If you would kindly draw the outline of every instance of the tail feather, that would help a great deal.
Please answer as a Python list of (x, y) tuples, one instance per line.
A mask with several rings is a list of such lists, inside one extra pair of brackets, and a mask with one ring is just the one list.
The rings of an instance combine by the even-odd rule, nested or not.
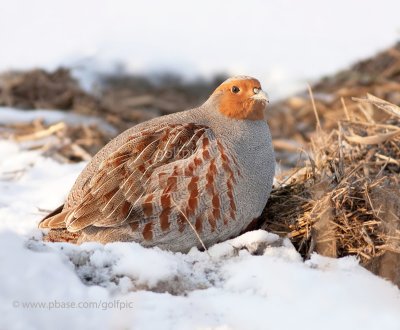
[(38, 227), (44, 229), (51, 229), (48, 233), (44, 234), (43, 240), (47, 242), (67, 242), (76, 244), (79, 237), (81, 233), (72, 233), (67, 230), (65, 221), (71, 210), (63, 210), (64, 205), (61, 205), (41, 220)]
[(39, 224), (38, 227), (44, 229), (44, 228), (57, 229), (61, 229), (66, 228), (65, 220), (67, 216), (70, 212), (68, 211), (63, 211), (63, 209), (64, 205), (61, 205), (52, 212), (42, 219)]

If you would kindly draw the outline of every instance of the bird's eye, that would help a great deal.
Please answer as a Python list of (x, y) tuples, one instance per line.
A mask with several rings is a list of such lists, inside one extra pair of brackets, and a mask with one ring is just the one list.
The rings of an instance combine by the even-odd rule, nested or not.
[(232, 93), (236, 93), (235, 94), (239, 92), (240, 91), (239, 87), (235, 86), (234, 85), (231, 89)]
[(254, 94), (258, 94), (260, 90), (260, 88), (255, 87), (253, 90)]

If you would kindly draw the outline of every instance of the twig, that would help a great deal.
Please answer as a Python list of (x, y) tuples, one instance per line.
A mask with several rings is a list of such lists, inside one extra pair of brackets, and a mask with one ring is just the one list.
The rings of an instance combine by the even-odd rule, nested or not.
[(308, 83), (307, 85), (308, 89), (314, 112), (317, 123), (317, 129), (320, 130), (322, 129), (321, 126), (319, 117), (316, 106), (312, 90), (310, 85)]

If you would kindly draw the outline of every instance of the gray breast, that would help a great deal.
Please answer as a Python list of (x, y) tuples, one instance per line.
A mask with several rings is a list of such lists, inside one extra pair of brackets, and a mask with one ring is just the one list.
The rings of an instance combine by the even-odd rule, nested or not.
[(266, 122), (262, 121), (238, 120), (226, 118), (216, 114), (209, 124), (217, 136), (223, 140), (227, 147), (234, 155), (237, 159), (243, 173), (243, 177), (237, 186), (236, 194), (239, 202), (240, 200), (240, 210), (245, 221), (250, 221), (259, 216), (265, 206), (272, 188), (272, 185), (275, 172), (275, 159), (270, 131)]

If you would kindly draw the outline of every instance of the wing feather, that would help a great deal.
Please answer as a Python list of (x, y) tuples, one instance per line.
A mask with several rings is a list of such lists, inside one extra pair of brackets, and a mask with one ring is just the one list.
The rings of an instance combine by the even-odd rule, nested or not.
[[(66, 213), (65, 222), (67, 229), (72, 232), (79, 231), (91, 226), (100, 227), (117, 227), (129, 223), (134, 230), (142, 230), (144, 239), (160, 239), (163, 233), (177, 228), (177, 232), (183, 232), (190, 221), (192, 227), (200, 232), (207, 227), (212, 231), (217, 230), (221, 224), (226, 224), (229, 219), (234, 220), (236, 211), (235, 188), (237, 179), (240, 175), (240, 169), (235, 158), (215, 136), (212, 130), (207, 126), (190, 123), (185, 124), (154, 126), (127, 138), (126, 142), (104, 160), (88, 183), (87, 191), (79, 203)], [(59, 228), (61, 219), (57, 217), (53, 222)], [(53, 223), (46, 219), (46, 225)]]

